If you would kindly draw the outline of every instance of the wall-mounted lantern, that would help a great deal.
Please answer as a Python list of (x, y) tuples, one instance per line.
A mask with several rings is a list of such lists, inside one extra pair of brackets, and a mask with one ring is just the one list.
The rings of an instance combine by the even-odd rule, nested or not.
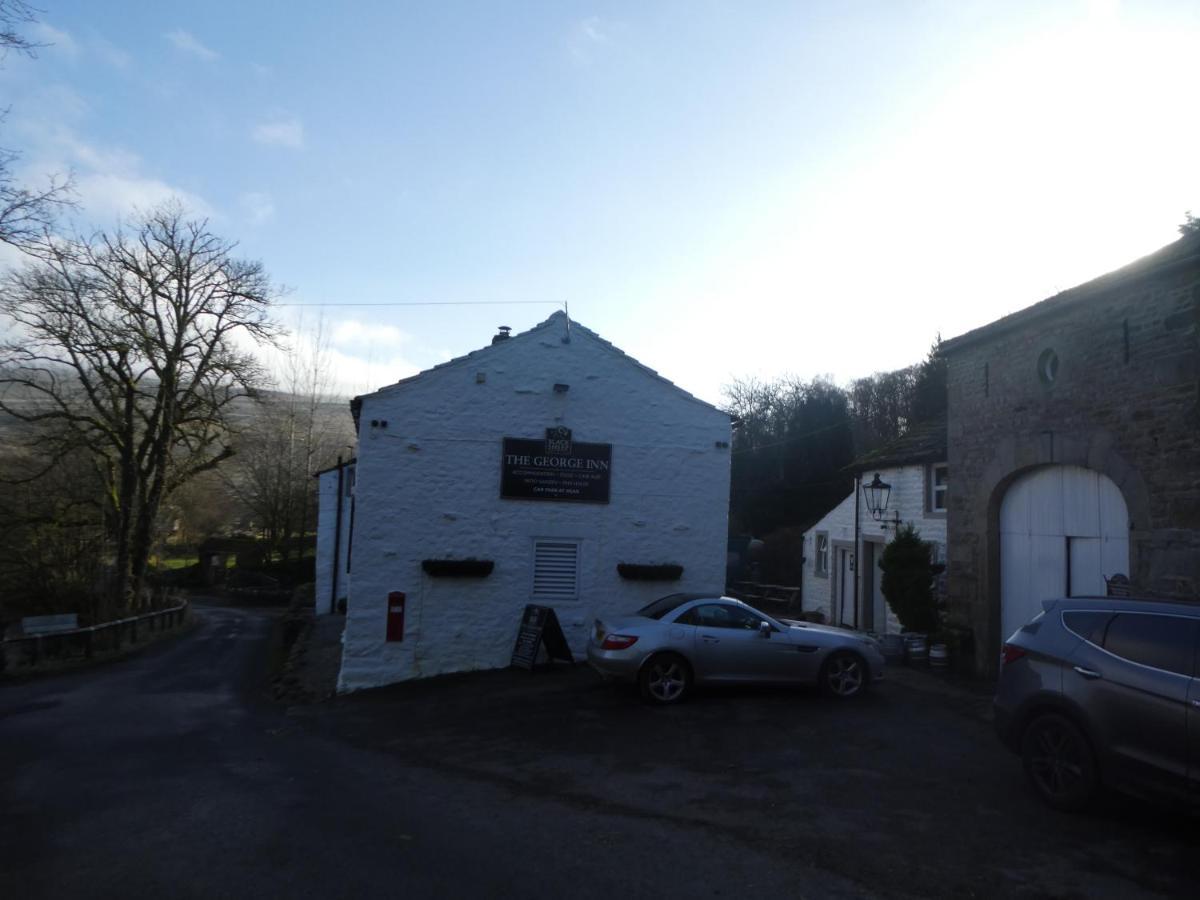
[(894, 511), (894, 518), (890, 520), (884, 520), (884, 515), (887, 509), (890, 497), (891, 485), (881, 480), (879, 473), (875, 473), (873, 480), (869, 484), (861, 485), (868, 510), (875, 521), (881, 521), (881, 525), (885, 530), (889, 527), (899, 528), (900, 523), (898, 511)]
[(879, 473), (875, 473), (873, 480), (862, 487), (868, 509), (874, 520), (880, 520), (887, 508), (890, 496), (891, 485), (881, 480)]

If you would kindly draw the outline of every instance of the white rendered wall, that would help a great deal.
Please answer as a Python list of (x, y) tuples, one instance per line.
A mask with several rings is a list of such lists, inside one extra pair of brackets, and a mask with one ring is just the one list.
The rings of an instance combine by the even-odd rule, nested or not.
[[(338, 472), (335, 468), (318, 476), (318, 513), (315, 570), (315, 611), (317, 615), (327, 614), (331, 612), (330, 600), (347, 596), (348, 590), (347, 566), (349, 545), (351, 498), (344, 493), (342, 503), (341, 542), (338, 567), (340, 571), (338, 589), (334, 594), (331, 582), (333, 574), (334, 538), (337, 528), (337, 506)], [(343, 486), (348, 483), (355, 467), (350, 463), (343, 469)]]
[[(805, 611), (817, 611), (824, 615), (827, 622), (832, 622), (831, 610), (832, 570), (837, 563), (834, 548), (836, 542), (854, 543), (854, 494), (849, 495), (814, 526), (805, 533), (803, 554), (805, 559), (802, 575), (802, 606)], [(818, 574), (816, 567), (816, 535), (818, 531), (828, 534), (827, 569), (824, 574)]]
[[(816, 575), (816, 534), (823, 531), (829, 535), (829, 570), (835, 567), (835, 549), (838, 544), (854, 546), (855, 494), (848, 496), (805, 533), (802, 595), (804, 611), (821, 611), (829, 622), (834, 620), (831, 611), (833, 579), (832, 574)], [(885, 518), (892, 519), (897, 511), (903, 523), (913, 523), (923, 540), (937, 544), (937, 561), (944, 562), (946, 558), (946, 513), (929, 513), (926, 509), (926, 466), (912, 465), (878, 471), (882, 480), (892, 486)], [(875, 543), (875, 559), (877, 563), (883, 547), (893, 536), (892, 530), (873, 520), (860, 493), (858, 497), (860, 541)], [(897, 633), (900, 629), (899, 623), (889, 609), (887, 631)], [(874, 470), (862, 476), (867, 482), (876, 474)], [(861, 574), (859, 580), (860, 592), (865, 585)]]
[[(691, 398), (573, 323), (570, 343), (563, 343), (566, 318), (558, 314), (532, 331), (362, 399), (360, 421), (352, 581), (339, 690), (346, 691), (448, 672), (508, 666), (524, 605), (533, 602), (554, 606), (573, 653), (582, 655), (595, 616), (627, 613), (668, 592), (724, 589), (732, 427), (728, 415)], [(572, 429), (575, 442), (612, 443), (611, 494), (608, 505), (500, 499), (502, 437), (544, 439), (545, 429), (560, 424)], [(531, 597), (534, 538), (581, 539), (580, 592), (575, 600), (535, 600)], [(420, 568), (422, 558), (472, 558), (494, 559), (494, 573), (483, 579), (430, 578)], [(617, 563), (681, 563), (684, 575), (678, 582), (630, 582), (617, 576)], [(385, 600), (391, 590), (407, 594), (404, 641), (386, 643)], [(570, 385), (567, 393), (554, 392), (555, 382)]]

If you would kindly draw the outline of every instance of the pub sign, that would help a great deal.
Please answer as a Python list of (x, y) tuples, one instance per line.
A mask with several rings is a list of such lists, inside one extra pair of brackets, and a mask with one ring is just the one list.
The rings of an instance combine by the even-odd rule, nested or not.
[(560, 427), (547, 428), (544, 440), (504, 437), (502, 450), (501, 495), (503, 499), (541, 500), (591, 503), (609, 503), (612, 444), (573, 441), (571, 429)]

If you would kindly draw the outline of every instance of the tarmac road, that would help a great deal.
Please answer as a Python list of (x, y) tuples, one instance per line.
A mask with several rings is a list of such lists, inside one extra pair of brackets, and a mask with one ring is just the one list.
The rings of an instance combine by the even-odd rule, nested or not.
[(259, 897), (734, 897), (755, 893), (784, 897), (850, 897), (876, 894), (854, 880), (747, 843), (734, 832), (649, 814), (622, 804), (560, 801), (553, 792), (436, 769), (305, 726), (259, 696), (271, 626), (267, 613), (201, 607), (202, 625), (190, 634), (114, 664), (0, 687), (0, 896), (16, 898)]

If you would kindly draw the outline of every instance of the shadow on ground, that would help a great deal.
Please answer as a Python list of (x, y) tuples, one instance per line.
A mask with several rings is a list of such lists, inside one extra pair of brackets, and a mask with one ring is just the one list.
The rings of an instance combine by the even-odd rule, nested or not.
[(852, 879), (872, 891), (931, 896), (1002, 896), (1125, 897), (1141, 894), (1191, 894), (1197, 875), (1197, 820), (1125, 800), (1109, 799), (1088, 817), (1060, 814), (1041, 806), (1025, 787), (1018, 760), (999, 746), (992, 732), (986, 696), (905, 674), (901, 684), (886, 683), (858, 701), (838, 702), (805, 690), (711, 689), (699, 692), (681, 706), (663, 709), (642, 705), (633, 689), (610, 685), (581, 665), (531, 673), (512, 670), (444, 677), (356, 694), (292, 712), (305, 726), (437, 771), (505, 786), (516, 793), (545, 795), (581, 807), (709, 829)]

